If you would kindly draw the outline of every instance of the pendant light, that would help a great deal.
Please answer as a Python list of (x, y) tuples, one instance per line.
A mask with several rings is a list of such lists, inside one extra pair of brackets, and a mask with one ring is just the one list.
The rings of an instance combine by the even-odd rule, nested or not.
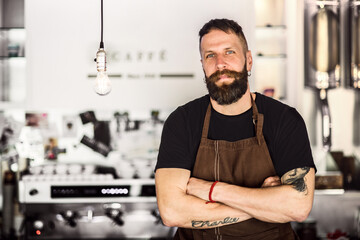
[(97, 76), (95, 82), (94, 89), (96, 93), (102, 96), (107, 95), (111, 90), (111, 83), (108, 76), (106, 72), (106, 52), (104, 51), (103, 34), (103, 0), (101, 0), (101, 40), (99, 49), (96, 54), (96, 59), (95, 59), (97, 66)]

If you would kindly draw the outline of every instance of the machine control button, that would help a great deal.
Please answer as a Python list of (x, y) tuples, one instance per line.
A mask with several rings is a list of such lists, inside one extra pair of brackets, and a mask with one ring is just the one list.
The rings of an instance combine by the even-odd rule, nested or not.
[(44, 226), (44, 225), (43, 221), (39, 220), (35, 220), (37, 221), (34, 221), (33, 226), (36, 230), (42, 230)]
[(38, 190), (36, 189), (31, 189), (29, 192), (30, 195), (33, 196), (38, 194)]

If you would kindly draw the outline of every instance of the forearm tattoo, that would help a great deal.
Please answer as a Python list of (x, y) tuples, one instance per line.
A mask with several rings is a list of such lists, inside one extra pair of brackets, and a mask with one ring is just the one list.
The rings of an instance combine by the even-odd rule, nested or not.
[(281, 181), (283, 184), (292, 185), (294, 189), (295, 189), (300, 192), (305, 192), (303, 193), (307, 194), (307, 187), (304, 178), (306, 174), (310, 171), (310, 167), (304, 167), (302, 168), (297, 168), (290, 171), (286, 173), (282, 176)]
[(239, 221), (239, 218), (235, 218), (227, 217), (223, 220), (219, 221), (198, 221), (192, 220), (192, 227), (196, 228), (209, 227), (215, 227), (220, 225), (227, 224), (235, 223)]

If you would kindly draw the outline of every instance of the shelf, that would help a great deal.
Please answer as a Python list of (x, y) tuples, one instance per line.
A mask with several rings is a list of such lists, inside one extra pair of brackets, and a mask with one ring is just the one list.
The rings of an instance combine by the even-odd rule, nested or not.
[(25, 28), (21, 27), (0, 27), (0, 31), (16, 30), (25, 30)]
[(0, 56), (0, 60), (15, 59), (23, 59), (26, 57), (24, 56)]
[(315, 195), (341, 195), (345, 193), (345, 190), (343, 189), (315, 189)]
[(281, 59), (286, 59), (287, 55), (286, 57), (286, 54), (265, 54), (257, 53), (256, 56), (257, 58), (268, 59), (272, 59), (276, 58)]
[(347, 199), (356, 198), (360, 198), (360, 190), (354, 190), (336, 189), (315, 189), (315, 196), (325, 196), (323, 197), (330, 196), (340, 196)]
[(317, 0), (319, 1), (315, 1), (315, 4), (319, 6), (328, 6), (326, 5), (333, 6), (338, 6), (339, 4), (339, 2), (335, 1)]
[(267, 24), (269, 25), (262, 25), (261, 27), (261, 25), (254, 27), (257, 29), (262, 29), (260, 30), (267, 29), (286, 29), (286, 25), (273, 25)]

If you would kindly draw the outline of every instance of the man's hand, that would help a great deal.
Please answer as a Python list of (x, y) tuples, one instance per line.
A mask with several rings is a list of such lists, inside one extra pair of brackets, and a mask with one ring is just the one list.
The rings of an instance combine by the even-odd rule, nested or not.
[(271, 176), (267, 178), (266, 178), (263, 183), (261, 187), (264, 188), (268, 187), (277, 186), (281, 185), (281, 182), (279, 177), (277, 176)]
[(281, 177), (281, 185), (277, 176), (272, 176), (264, 180), (261, 188), (250, 188), (219, 182), (212, 191), (212, 199), (217, 202), (222, 203), (226, 205), (243, 211), (247, 213), (251, 216), (262, 221), (269, 222), (282, 222), (296, 221), (300, 222), (305, 220), (308, 216), (311, 210), (313, 200), (315, 176), (315, 168), (303, 167), (290, 170)]
[(211, 186), (213, 182), (207, 181), (200, 179), (192, 177), (191, 177), (188, 182), (186, 191), (187, 193), (187, 194), (195, 196), (206, 201), (209, 201), (209, 193)]

